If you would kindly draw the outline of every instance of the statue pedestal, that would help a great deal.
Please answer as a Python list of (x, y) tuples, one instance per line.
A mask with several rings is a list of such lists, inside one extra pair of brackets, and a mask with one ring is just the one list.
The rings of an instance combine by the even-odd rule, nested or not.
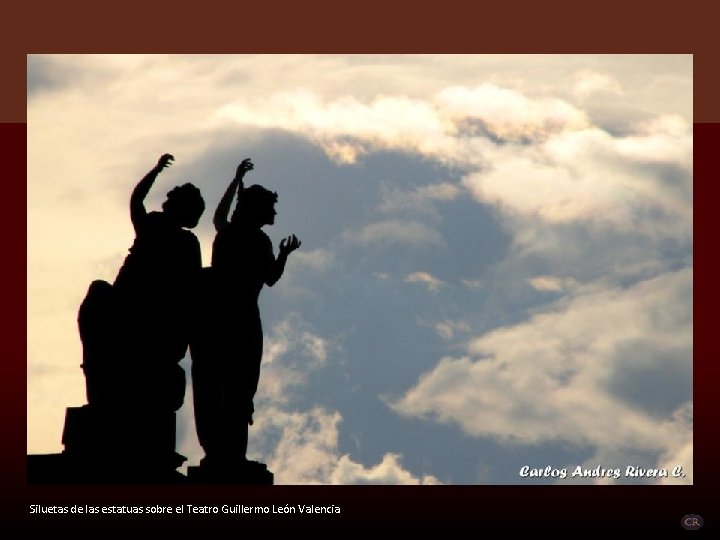
[(204, 465), (188, 467), (187, 477), (190, 484), (212, 484), (257, 485), (273, 485), (274, 481), (274, 476), (272, 472), (268, 470), (265, 464), (254, 461), (246, 461), (238, 465), (219, 467), (220, 466), (211, 467)]
[(175, 412), (161, 412), (132, 409), (122, 410), (85, 406), (67, 408), (62, 441), (65, 447), (64, 453), (57, 454), (28, 456), (28, 482), (33, 483), (111, 483), (123, 484), (175, 483), (184, 481), (184, 476), (176, 470), (185, 461), (185, 457), (175, 452)]

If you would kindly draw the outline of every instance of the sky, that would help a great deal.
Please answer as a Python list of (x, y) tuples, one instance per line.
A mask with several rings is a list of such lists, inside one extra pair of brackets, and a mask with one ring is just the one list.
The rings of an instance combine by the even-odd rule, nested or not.
[[(60, 452), (65, 408), (86, 403), (76, 313), (92, 279), (113, 280), (134, 238), (127, 204), (134, 185), (168, 151), (177, 160), (158, 177), (145, 206), (157, 210), (172, 186), (191, 181), (201, 189), (208, 208), (195, 231), (209, 266), (213, 236), (212, 215), (240, 160), (250, 156), (256, 167), (245, 180), (279, 192), (276, 225), (264, 228), (277, 248), (282, 237), (296, 233), (303, 246), (291, 255), (281, 282), (260, 294), (265, 346), (248, 457), (267, 463), (278, 484), (445, 484), (692, 483), (692, 74), (692, 55), (32, 55), (28, 57), (27, 366), (27, 453)], [(684, 468), (682, 478), (530, 478), (519, 475), (523, 468)], [(203, 455), (194, 433), (191, 386), (178, 416), (178, 449), (194, 466)]]

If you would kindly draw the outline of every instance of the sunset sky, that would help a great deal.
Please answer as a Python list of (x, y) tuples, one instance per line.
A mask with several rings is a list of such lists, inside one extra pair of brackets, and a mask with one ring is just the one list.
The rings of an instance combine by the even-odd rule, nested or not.
[[(520, 467), (684, 467), (687, 477), (660, 482), (692, 482), (692, 55), (354, 55), (222, 55), (216, 56), (32, 55), (28, 57), (28, 248), (28, 453), (60, 452), (65, 408), (86, 403), (76, 313), (92, 279), (113, 280), (134, 238), (127, 205), (135, 183), (168, 151), (177, 161), (160, 175), (146, 203), (157, 210), (172, 186), (189, 181), (201, 188), (208, 208), (196, 230), (208, 266), (213, 238), (212, 213), (241, 159), (251, 156), (256, 166), (246, 180), (279, 192), (277, 224), (265, 229), (277, 248), (280, 239), (294, 232), (304, 243), (290, 258), (282, 281), (260, 294), (265, 350), (248, 457), (268, 463), (278, 484), (432, 483), (465, 484), (571, 483), (579, 480), (521, 478)], [(190, 387), (178, 424), (178, 450), (195, 465), (203, 455), (194, 433)], [(619, 478), (616, 483), (654, 482), (658, 479)]]

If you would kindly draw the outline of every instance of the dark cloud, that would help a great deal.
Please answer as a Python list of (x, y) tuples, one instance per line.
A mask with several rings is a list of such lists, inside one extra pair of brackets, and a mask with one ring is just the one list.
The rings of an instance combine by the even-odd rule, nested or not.
[[(303, 239), (303, 249), (328, 249), (338, 261), (323, 273), (288, 265), (288, 278), (310, 295), (298, 297), (282, 295), (279, 289), (266, 289), (260, 299), (266, 333), (292, 313), (323, 337), (337, 339), (341, 345), (329, 358), (325, 366), (308, 374), (307, 385), (293, 394), (293, 406), (302, 411), (317, 405), (340, 412), (344, 417), (340, 433), (340, 449), (367, 464), (378, 462), (387, 451), (398, 451), (409, 459), (407, 467), (416, 474), (424, 473), (422, 462), (423, 451), (435, 454), (438, 462), (445, 446), (440, 435), (435, 438), (435, 447), (414, 453), (393, 434), (404, 433), (409, 437), (433, 439), (433, 431), (445, 432), (449, 428), (415, 423), (405, 430), (405, 422), (384, 403), (383, 396), (398, 395), (413, 384), (421, 373), (428, 371), (447, 350), (447, 344), (432, 328), (433, 323), (457, 312), (478, 311), (480, 307), (468, 302), (459, 309), (453, 304), (465, 295), (459, 279), (473, 276), (500, 260), (506, 253), (508, 238), (491, 210), (472, 201), (468, 195), (433, 202), (441, 218), (423, 221), (443, 237), (444, 246), (427, 245), (420, 249), (396, 245), (361, 245), (348, 240), (346, 233), (387, 217), (379, 211), (385, 186), (408, 191), (454, 178), (453, 172), (436, 163), (402, 153), (386, 152), (365, 156), (354, 166), (333, 164), (320, 149), (304, 140), (280, 131), (258, 131), (228, 136), (237, 142), (220, 144), (211, 154), (179, 171), (183, 176), (199, 179), (209, 208), (202, 224), (211, 238), (210, 221), (215, 206), (241, 158), (251, 156), (257, 167), (248, 178), (248, 183), (258, 182), (280, 193), (277, 224), (266, 231), (277, 240), (280, 235), (295, 232)], [(422, 270), (453, 284), (433, 295), (423, 284), (406, 282), (406, 275)], [(454, 470), (442, 470), (447, 478), (463, 483), (460, 465)], [(474, 467), (475, 459), (471, 451), (464, 466)], [(398, 445), (387, 446), (387, 438), (397, 439)], [(359, 437), (361, 444), (355, 448), (354, 437)]]
[(539, 133), (531, 134), (519, 134), (511, 136), (504, 136), (499, 133), (487, 122), (480, 118), (470, 117), (466, 117), (455, 122), (455, 126), (458, 138), (485, 138), (497, 145), (505, 145), (510, 143), (521, 146), (525, 146), (542, 141), (547, 138), (547, 134)]
[[(335, 263), (324, 272), (288, 267), (289, 278), (309, 295), (296, 297), (271, 289), (262, 293), (261, 304), (266, 332), (293, 313), (322, 337), (336, 339), (340, 344), (323, 367), (309, 372), (306, 384), (292, 392), (291, 405), (301, 411), (318, 405), (342, 414), (338, 452), (350, 454), (353, 460), (367, 464), (378, 463), (387, 451), (402, 453), (404, 466), (415, 474), (431, 473), (442, 481), (457, 483), (493, 483), (522, 482), (516, 472), (525, 464), (581, 463), (592, 456), (594, 450), (553, 443), (520, 447), (466, 437), (458, 427), (400, 417), (386, 403), (401, 395), (448, 353), (448, 343), (433, 328), (433, 322), (449, 319), (464, 320), (475, 335), (523, 320), (533, 311), (567, 292), (536, 291), (528, 282), (531, 277), (548, 274), (570, 277), (583, 282), (607, 278), (611, 269), (622, 270), (648, 260), (664, 261), (650, 273), (668, 269), (671, 259), (685, 260), (690, 246), (660, 240), (649, 247), (647, 237), (608, 230), (606, 235), (579, 224), (545, 225), (539, 239), (544, 248), (524, 255), (510, 251), (512, 236), (497, 212), (463, 194), (452, 199), (431, 201), (433, 212), (412, 216), (412, 207), (390, 216), (379, 210), (390, 185), (397, 197), (423, 186), (454, 179), (453, 171), (407, 154), (387, 152), (365, 156), (355, 166), (333, 164), (319, 148), (298, 137), (277, 131), (256, 131), (234, 136), (238, 143), (220, 145), (216, 151), (186, 168), (188, 176), (207, 179), (203, 185), (210, 212), (202, 226), (208, 227), (212, 211), (240, 159), (251, 155), (257, 166), (248, 183), (259, 182), (280, 192), (278, 224), (267, 231), (274, 237), (296, 231), (310, 249), (324, 248), (335, 255)], [(421, 249), (395, 245), (363, 245), (348, 241), (346, 233), (387, 218), (418, 219), (441, 235), (442, 245), (429, 245)], [(662, 412), (673, 409), (684, 391), (651, 399), (643, 374), (625, 370), (612, 387), (620, 399), (636, 398), (637, 406)], [(432, 292), (420, 283), (407, 283), (407, 275), (421, 270), (448, 284)], [(664, 380), (679, 373), (660, 370), (649, 378), (654, 381)], [(485, 285), (472, 291), (461, 280), (478, 280)], [(627, 285), (648, 275), (631, 271)], [(448, 459), (447, 443), (451, 439), (454, 459)]]
[[(491, 270), (501, 279), (515, 279), (519, 282), (540, 275), (552, 275), (564, 278), (572, 278), (584, 283), (596, 281), (607, 281), (626, 286), (666, 271), (672, 271), (689, 265), (692, 251), (692, 241), (690, 237), (684, 238), (681, 230), (660, 230), (656, 233), (639, 227), (635, 230), (623, 231), (607, 226), (590, 227), (582, 223), (548, 224), (528, 217), (521, 228), (533, 231), (532, 235), (504, 261)], [(662, 225), (667, 217), (663, 211), (654, 207), (648, 207), (637, 212), (638, 221)]]
[(27, 55), (27, 96), (29, 100), (44, 91), (49, 91), (58, 90), (68, 85), (69, 81), (68, 73), (64, 70), (60, 68), (56, 61), (46, 57), (34, 55)]
[[(350, 167), (333, 164), (318, 147), (299, 137), (280, 131), (247, 130), (242, 132), (224, 133), (218, 136), (210, 151), (198, 161), (183, 167), (181, 173), (200, 187), (209, 207), (200, 225), (200, 229), (212, 233), (212, 215), (216, 205), (233, 176), (238, 163), (245, 157), (252, 157), (256, 169), (246, 177), (246, 185), (257, 183), (279, 193), (277, 224), (266, 229), (271, 238), (294, 232), (303, 239), (303, 249), (308, 250), (328, 246), (341, 230), (363, 223), (366, 209), (376, 197), (371, 186), (374, 176), (359, 174)], [(178, 171), (182, 167), (178, 160)]]
[(614, 137), (623, 137), (641, 134), (643, 124), (653, 119), (655, 116), (651, 113), (635, 107), (624, 104), (614, 96), (611, 98), (596, 98), (589, 102), (584, 104), (583, 108), (593, 125), (597, 126), (607, 132)]
[[(428, 201), (429, 211), (414, 214), (411, 205), (394, 213), (381, 210), (390, 185), (395, 198), (423, 186), (460, 180), (458, 173), (435, 162), (398, 152), (384, 152), (362, 156), (356, 165), (337, 165), (309, 141), (282, 131), (256, 130), (222, 134), (200, 161), (184, 164), (179, 158), (175, 172), (200, 186), (209, 208), (199, 228), (212, 239), (212, 214), (240, 159), (252, 157), (256, 165), (246, 183), (260, 183), (279, 192), (277, 225), (265, 228), (276, 244), (282, 235), (297, 233), (303, 240), (303, 250), (323, 249), (333, 254), (334, 264), (321, 270), (289, 264), (286, 280), (306, 294), (294, 296), (280, 286), (262, 292), (261, 306), (266, 334), (291, 315), (312, 331), (339, 344), (322, 367), (307, 371), (307, 382), (288, 391), (288, 407), (301, 411), (318, 406), (341, 413), (338, 452), (364, 464), (378, 463), (387, 452), (401, 453), (404, 467), (416, 474), (431, 474), (446, 483), (527, 483), (517, 475), (521, 466), (580, 464), (592, 457), (595, 449), (554, 442), (536, 445), (510, 445), (466, 436), (458, 426), (401, 417), (387, 404), (413, 386), (455, 347), (456, 353), (466, 337), (448, 342), (432, 328), (435, 322), (461, 319), (476, 336), (526, 319), (528, 314), (563, 295), (568, 291), (538, 291), (529, 284), (529, 278), (549, 274), (584, 282), (604, 279), (616, 272), (625, 286), (672, 266), (684, 266), (691, 245), (665, 239), (650, 242), (645, 235), (608, 230), (602, 234), (579, 223), (538, 226), (538, 250), (524, 253), (513, 250), (511, 230), (497, 211), (472, 199), (464, 190), (452, 199)], [(666, 414), (687, 397), (688, 376), (669, 362), (654, 370), (630, 366), (617, 370), (610, 389), (615, 396), (653, 414)], [(352, 233), (387, 219), (416, 220), (436, 232), (443, 241), (436, 246), (352, 242)], [(420, 283), (409, 283), (406, 276), (424, 271), (447, 284), (433, 291)], [(650, 269), (626, 273), (630, 267), (650, 260), (662, 262)], [(463, 284), (463, 280), (482, 283), (476, 290)], [(656, 454), (641, 463), (652, 467)], [(554, 483), (550, 478), (536, 483)]]
[(658, 419), (670, 416), (679, 406), (692, 399), (692, 347), (665, 348), (659, 349), (651, 343), (635, 342), (621, 347), (616, 354), (615, 368), (608, 384), (609, 391), (615, 396)]

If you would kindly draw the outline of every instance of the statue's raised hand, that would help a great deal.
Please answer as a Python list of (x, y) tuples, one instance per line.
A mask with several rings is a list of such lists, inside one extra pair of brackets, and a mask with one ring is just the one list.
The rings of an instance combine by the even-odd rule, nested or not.
[(173, 155), (166, 153), (161, 156), (157, 164), (156, 169), (161, 170), (169, 166), (174, 159), (175, 159)]
[(295, 250), (301, 246), (301, 242), (294, 234), (282, 240), (280, 244), (280, 255), (287, 256)]
[(254, 168), (254, 164), (252, 163), (250, 158), (245, 158), (238, 166), (236, 172), (236, 178), (241, 178), (248, 172)]

